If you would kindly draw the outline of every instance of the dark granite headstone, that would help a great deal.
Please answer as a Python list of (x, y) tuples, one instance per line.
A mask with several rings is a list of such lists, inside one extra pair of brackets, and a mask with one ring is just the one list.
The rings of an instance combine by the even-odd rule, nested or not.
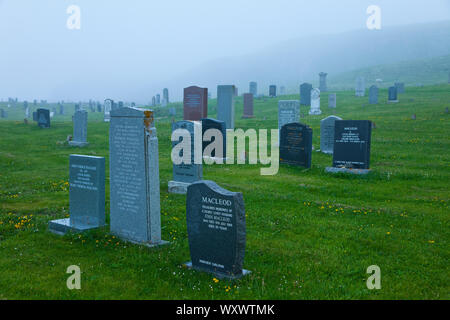
[(195, 86), (190, 87), (184, 88), (184, 96), (183, 100), (184, 114), (184, 120), (198, 121), (202, 119), (207, 117), (208, 109), (208, 103), (207, 99), (208, 95), (208, 88), (202, 88)]
[[(205, 133), (210, 129), (214, 129), (218, 130), (217, 134), (221, 133), (223, 142), (222, 152), (222, 156), (218, 156), (220, 155), (215, 153), (217, 152), (214, 150), (211, 151), (211, 157), (226, 158), (226, 126), (225, 122), (219, 120), (207, 118), (201, 120), (202, 122), (202, 136), (205, 137)], [(205, 154), (205, 148), (213, 143), (216, 139), (214, 133), (215, 132), (209, 132), (214, 135), (211, 138), (211, 141), (203, 141), (202, 150), (204, 156)]]
[(37, 109), (37, 118), (38, 126), (42, 128), (49, 128), (50, 126), (50, 111), (47, 109)]
[(276, 89), (277, 89), (276, 85), (270, 85), (269, 88), (269, 97), (276, 97), (277, 95)]
[(388, 96), (388, 103), (394, 103), (398, 102), (397, 89), (394, 85), (393, 87), (389, 87)]
[(212, 273), (216, 276), (222, 278), (237, 279), (250, 272), (243, 269), (246, 241), (246, 225), (244, 201), (241, 193), (225, 190), (212, 181), (200, 181), (190, 185), (188, 189), (186, 207), (187, 231), (191, 258), (192, 262), (187, 264), (197, 270)]
[(335, 125), (333, 161), (333, 167), (340, 168), (363, 169), (369, 169), (370, 165), (370, 157), (371, 135), (372, 126), (371, 121), (365, 120), (340, 120), (335, 121)]
[(243, 96), (244, 101), (244, 105), (243, 118), (252, 118), (254, 117), (253, 112), (254, 101), (252, 93), (245, 93)]
[(69, 162), (69, 175), (70, 191), (69, 195), (70, 213), (70, 218), (54, 220), (49, 223), (49, 230), (55, 233), (63, 234), (69, 231), (75, 232), (79, 232), (105, 225), (105, 158), (99, 157), (80, 155), (70, 155)]
[(300, 87), (300, 105), (309, 106), (311, 106), (311, 97), (312, 85), (308, 83), (303, 83)]
[(283, 164), (298, 166), (302, 166), (307, 168), (311, 168), (312, 142), (312, 129), (307, 125), (299, 123), (289, 123), (282, 126), (280, 132), (280, 163)]

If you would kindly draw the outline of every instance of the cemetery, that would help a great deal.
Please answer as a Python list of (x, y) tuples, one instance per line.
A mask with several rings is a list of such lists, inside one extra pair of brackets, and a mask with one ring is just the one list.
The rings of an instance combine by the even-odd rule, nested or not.
[[(37, 37), (25, 18), (20, 27), (0, 10), (0, 24), (10, 25), (16, 39), (3, 31), (5, 47), (0, 64), (6, 73), (0, 80), (0, 300), (220, 300), (232, 301), (299, 300), (449, 300), (449, 277), (450, 85), (450, 21), (432, 20), (421, 30), (414, 24), (379, 26), (377, 6), (365, 7), (359, 20), (340, 10), (331, 21), (329, 13), (317, 14), (321, 4), (295, 3), (279, 17), (279, 8), (246, 7), (231, 0), (221, 7), (212, 1), (200, 9), (194, 3), (178, 3), (179, 16), (155, 1), (159, 14), (148, 20), (149, 4), (137, 3), (126, 10), (121, 2), (95, 13), (98, 4), (83, 5), (82, 25), (69, 19), (61, 32)], [(208, 316), (208, 307), (181, 305), (176, 314)], [(22, 44), (28, 38), (40, 41), (28, 58)], [(296, 25), (288, 15), (301, 12), (303, 25)], [(361, 28), (358, 23), (369, 11), (377, 13)], [(18, 10), (13, 2), (0, 2), (0, 9)], [(28, 16), (39, 32), (49, 29)], [(415, 16), (405, 8), (404, 22)], [(330, 12), (343, 9), (330, 1)], [(98, 12), (121, 20), (100, 18)], [(62, 44), (49, 46), (47, 37)], [(38, 21), (51, 21), (44, 12)], [(223, 16), (234, 23), (220, 21)]]

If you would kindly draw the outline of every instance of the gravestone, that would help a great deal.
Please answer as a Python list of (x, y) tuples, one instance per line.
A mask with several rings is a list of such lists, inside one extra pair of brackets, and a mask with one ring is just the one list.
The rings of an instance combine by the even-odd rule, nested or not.
[(167, 105), (169, 102), (169, 92), (167, 88), (164, 88), (163, 91), (163, 102), (164, 100)]
[(114, 104), (113, 100), (109, 99), (106, 99), (104, 102), (104, 122), (110, 122), (110, 114), (112, 110), (112, 108)]
[(254, 97), (257, 97), (257, 82), (250, 82), (249, 87), (249, 92), (253, 94)]
[[(200, 127), (201, 123), (192, 121), (180, 121), (178, 122), (172, 123), (172, 132), (179, 129), (185, 130), (185, 134), (176, 141), (172, 141), (172, 150), (174, 150), (177, 145), (183, 141), (187, 141), (190, 146), (190, 156), (187, 161), (180, 164), (173, 164), (173, 180), (168, 182), (168, 187), (169, 193), (186, 194), (188, 186), (192, 183), (201, 180), (203, 175), (202, 164), (194, 164), (195, 154), (195, 134), (201, 134), (202, 130)], [(179, 156), (184, 156), (181, 152)], [(195, 126), (199, 126), (196, 129)]]
[(276, 89), (277, 89), (276, 85), (270, 85), (269, 88), (269, 97), (276, 97), (277, 95)]
[(38, 126), (41, 128), (49, 128), (50, 126), (50, 112), (48, 109), (44, 109), (40, 108), (41, 109), (37, 109), (37, 118)]
[(405, 91), (405, 87), (404, 83), (400, 82), (395, 83), (394, 85), (397, 89), (397, 93), (400, 94), (404, 93)]
[(0, 109), (0, 118), (6, 118), (7, 117), (6, 112), (4, 109)]
[(217, 119), (225, 122), (227, 129), (234, 129), (235, 104), (234, 93), (234, 85), (219, 85), (217, 88)]
[(333, 156), (333, 167), (328, 167), (325, 171), (334, 173), (339, 172), (348, 172), (358, 174), (366, 174), (369, 172), (370, 162), (370, 157), (371, 135), (372, 125), (371, 121), (365, 120), (337, 120), (335, 123), (334, 145)]
[(253, 112), (254, 103), (253, 94), (249, 93), (245, 93), (243, 96), (244, 104), (243, 118), (252, 118), (254, 117)]
[(311, 106), (311, 97), (312, 85), (308, 83), (303, 83), (300, 87), (300, 105), (307, 106)]
[(389, 87), (388, 94), (388, 103), (396, 103), (398, 102), (397, 89), (395, 86), (391, 86), (393, 87)]
[(97, 112), (100, 112), (98, 113), (102, 112), (102, 105), (99, 103), (97, 103)]
[(280, 160), (280, 164), (284, 164), (296, 166), (301, 166), (307, 168), (311, 168), (312, 142), (312, 129), (307, 125), (296, 122), (292, 123), (289, 123), (282, 126), (280, 132), (280, 146), (279, 150)]
[(337, 101), (336, 93), (330, 93), (328, 97), (328, 107), (331, 108), (336, 108), (336, 99)]
[(202, 88), (195, 86), (184, 88), (183, 109), (184, 116), (184, 120), (198, 121), (202, 119), (207, 117), (208, 109), (208, 99), (207, 101), (208, 93), (208, 88)]
[(320, 74), (319, 72), (320, 81), (319, 90), (322, 92), (327, 92), (327, 73), (321, 72)]
[(365, 95), (365, 78), (363, 77), (358, 77), (356, 81), (355, 94), (356, 97), (364, 97)]
[(322, 114), (320, 107), (320, 93), (321, 93), (319, 89), (316, 88), (311, 91), (311, 107), (309, 113), (309, 115), (318, 115)]
[(64, 234), (68, 232), (82, 232), (91, 229), (101, 227), (105, 225), (105, 158), (92, 156), (78, 155), (70, 155), (69, 160), (69, 198), (70, 218), (55, 220), (49, 222), (49, 231), (59, 234)]
[(36, 121), (37, 123), (38, 119), (38, 115), (36, 110), (34, 113), (33, 111), (33, 121)]
[(378, 104), (378, 100), (379, 90), (377, 86), (376, 85), (372, 85), (369, 89), (369, 104)]
[(160, 94), (157, 94), (156, 97), (156, 105), (160, 105), (161, 103)]
[(212, 181), (201, 181), (191, 184), (188, 188), (186, 207), (187, 230), (191, 261), (185, 265), (196, 270), (212, 273), (219, 278), (237, 279), (251, 272), (243, 269), (246, 241), (246, 229), (245, 208), (242, 193), (229, 191), (222, 188)]
[(25, 118), (29, 118), (30, 114), (30, 109), (28, 106), (25, 110)]
[(329, 154), (333, 154), (334, 142), (334, 137), (335, 121), (338, 120), (343, 120), (339, 117), (335, 116), (330, 116), (326, 118), (321, 120), (320, 125), (320, 131), (321, 129), (320, 138), (320, 146), (321, 152)]
[(300, 105), (298, 100), (280, 100), (278, 104), (278, 129), (281, 130), (282, 126), (286, 125), (285, 124), (297, 122), (300, 120)]
[(80, 110), (82, 111), (76, 111), (73, 117), (73, 137), (72, 141), (69, 142), (69, 145), (79, 147), (83, 147), (87, 145), (88, 145), (87, 138), (87, 130), (88, 116), (88, 112), (84, 110)]
[(81, 110), (81, 108), (80, 104), (76, 104), (75, 103), (74, 112)]
[[(204, 140), (211, 140), (209, 141), (202, 141), (202, 150), (203, 158), (210, 158), (214, 159), (216, 163), (223, 163), (226, 158), (226, 147), (227, 143), (226, 136), (226, 126), (225, 122), (215, 119), (205, 118), (201, 120), (202, 122), (202, 136)], [(217, 141), (217, 150), (222, 150), (221, 154), (214, 149), (210, 150), (215, 146), (211, 144)], [(220, 142), (216, 140), (218, 136), (222, 136), (222, 149), (220, 149)], [(208, 146), (212, 146), (211, 147), (207, 149)], [(208, 137), (208, 139), (204, 138)]]
[(157, 133), (154, 124), (154, 111), (135, 108), (123, 108), (111, 111), (110, 132), (110, 220), (111, 232), (124, 240), (149, 246), (155, 246), (167, 243), (161, 239), (160, 200), (160, 191), (158, 145)]

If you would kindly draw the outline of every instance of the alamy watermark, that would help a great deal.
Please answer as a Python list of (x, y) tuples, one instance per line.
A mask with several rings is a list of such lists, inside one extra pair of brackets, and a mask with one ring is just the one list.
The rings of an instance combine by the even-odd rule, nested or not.
[(66, 13), (70, 15), (67, 20), (66, 25), (66, 27), (70, 30), (80, 30), (81, 28), (81, 10), (79, 6), (75, 5), (71, 5), (67, 8)]
[(366, 22), (366, 25), (369, 30), (380, 30), (381, 28), (381, 9), (379, 6), (375, 5), (371, 5), (367, 8), (366, 12), (369, 16)]
[(67, 269), (66, 273), (71, 274), (68, 278), (66, 282), (67, 288), (70, 290), (76, 289), (79, 290), (81, 289), (81, 270), (79, 266), (75, 265), (70, 265)]
[(366, 284), (368, 289), (370, 290), (377, 289), (381, 289), (381, 270), (379, 266), (375, 265), (372, 265), (368, 267), (366, 272), (371, 275), (367, 280)]

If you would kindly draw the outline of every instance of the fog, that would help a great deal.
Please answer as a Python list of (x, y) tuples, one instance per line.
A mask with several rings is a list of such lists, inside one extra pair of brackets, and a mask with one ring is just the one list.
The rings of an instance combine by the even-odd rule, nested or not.
[[(70, 0), (0, 0), (0, 98), (17, 97), (21, 100), (43, 99), (72, 101), (93, 99), (102, 100), (106, 98), (144, 103), (150, 101), (152, 96), (168, 86), (172, 100), (181, 98), (182, 88), (202, 81), (195, 74), (204, 74), (205, 67), (212, 70), (223, 61), (239, 61), (238, 65), (243, 65), (242, 57), (258, 57), (294, 41), (300, 43), (303, 37), (309, 38), (334, 36), (335, 42), (339, 35), (355, 30), (362, 32), (379, 32), (398, 26), (450, 20), (450, 0), (343, 0), (339, 1), (325, 0), (306, 1), (300, 0), (230, 0), (226, 1), (204, 0), (170, 0), (160, 1), (128, 0)], [(222, 78), (220, 74), (210, 75), (203, 85), (214, 86), (214, 82), (232, 81), (238, 84), (258, 79), (259, 74), (249, 69), (241, 72), (237, 68), (235, 79), (229, 74)], [(382, 31), (369, 31), (366, 27), (367, 7), (372, 4), (380, 6), (382, 16)], [(66, 11), (70, 5), (77, 5), (81, 9), (80, 30), (69, 30), (65, 24), (70, 15)], [(275, 80), (283, 79), (283, 72), (269, 68)], [(308, 57), (308, 45), (302, 49), (304, 56)], [(339, 64), (339, 57), (331, 56), (335, 64)], [(419, 28), (414, 34), (421, 37)], [(440, 47), (436, 54), (444, 53)], [(361, 65), (369, 63), (362, 59)], [(332, 69), (334, 65), (323, 66)]]

